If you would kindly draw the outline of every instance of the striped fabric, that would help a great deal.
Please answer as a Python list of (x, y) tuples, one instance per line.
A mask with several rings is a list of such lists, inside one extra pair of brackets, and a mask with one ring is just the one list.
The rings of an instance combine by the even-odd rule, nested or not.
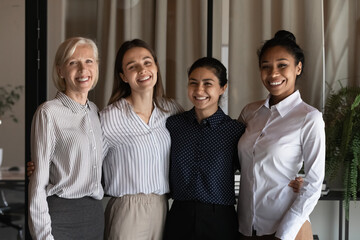
[(48, 212), (47, 196), (56, 195), (62, 198), (80, 198), (85, 196), (89, 196), (95, 199), (101, 199), (103, 196), (103, 190), (101, 184), (102, 148), (102, 133), (96, 105), (89, 101), (84, 107), (60, 92), (58, 92), (55, 99), (42, 104), (37, 110), (33, 118), (31, 134), (31, 157), (35, 164), (36, 168), (34, 173), (31, 177), (29, 185), (29, 224), (31, 233), (34, 239), (52, 239), (51, 232), (51, 223), (50, 216)]
[(105, 194), (115, 197), (119, 197), (129, 194), (137, 194), (141, 193), (148, 194), (164, 194), (169, 192), (168, 174), (169, 170), (170, 136), (165, 124), (167, 118), (172, 115), (181, 111), (181, 107), (173, 101), (162, 100), (161, 105), (169, 112), (164, 112), (155, 106), (148, 124), (145, 123), (133, 110), (132, 106), (125, 99), (121, 99), (105, 108), (100, 114), (104, 137), (104, 152), (106, 156), (104, 160), (103, 166), (105, 185)]

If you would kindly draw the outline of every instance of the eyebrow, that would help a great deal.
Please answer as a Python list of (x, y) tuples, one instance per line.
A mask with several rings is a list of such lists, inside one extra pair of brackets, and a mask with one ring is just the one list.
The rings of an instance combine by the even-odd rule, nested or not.
[(208, 78), (197, 80), (199, 79), (193, 78), (189, 78), (189, 80), (202, 81), (216, 81), (214, 79)]
[[(285, 60), (286, 61), (291, 61), (289, 59), (285, 58), (278, 58), (280, 59), (276, 59), (276, 61), (281, 61)], [(261, 63), (267, 63), (270, 61), (262, 60)]]
[[(148, 59), (152, 60), (152, 57), (148, 56), (146, 56), (143, 58), (141, 59), (144, 60)], [(135, 62), (136, 61), (131, 61), (129, 62), (125, 65), (125, 67)]]

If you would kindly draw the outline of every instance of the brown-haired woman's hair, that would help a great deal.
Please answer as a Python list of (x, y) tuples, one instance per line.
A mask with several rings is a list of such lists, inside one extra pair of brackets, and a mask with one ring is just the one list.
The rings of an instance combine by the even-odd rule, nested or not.
[(129, 84), (124, 81), (121, 77), (120, 73), (124, 74), (123, 65), (123, 58), (127, 51), (133, 48), (138, 47), (147, 49), (151, 54), (154, 59), (156, 65), (158, 70), (157, 77), (158, 78), (153, 91), (153, 100), (157, 107), (164, 111), (164, 110), (159, 104), (159, 98), (165, 98), (159, 66), (157, 58), (155, 52), (145, 41), (138, 39), (132, 39), (134, 40), (127, 41), (122, 44), (117, 53), (115, 64), (114, 73), (114, 80), (112, 92), (111, 96), (109, 100), (108, 105), (109, 105), (121, 99), (121, 98), (125, 98), (131, 95), (131, 88)]

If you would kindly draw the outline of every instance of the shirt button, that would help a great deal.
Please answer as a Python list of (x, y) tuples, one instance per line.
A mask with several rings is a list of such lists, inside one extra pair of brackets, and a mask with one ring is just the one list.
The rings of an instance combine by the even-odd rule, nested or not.
[(94, 132), (92, 131), (94, 130), (90, 129), (90, 133)]
[(93, 167), (95, 170), (97, 166), (95, 165)]

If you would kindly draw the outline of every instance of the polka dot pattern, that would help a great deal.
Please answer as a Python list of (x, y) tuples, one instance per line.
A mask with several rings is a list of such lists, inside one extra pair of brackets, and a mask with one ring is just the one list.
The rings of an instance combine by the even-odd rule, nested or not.
[(197, 122), (194, 108), (189, 111), (168, 118), (166, 125), (171, 135), (170, 181), (170, 188), (172, 196), (174, 200), (192, 200), (214, 204), (233, 205), (235, 200), (234, 191), (234, 168), (238, 165), (237, 144), (241, 135), (245, 132), (245, 127), (242, 123), (232, 119), (228, 116), (219, 108), (217, 112), (213, 115), (199, 123)]

